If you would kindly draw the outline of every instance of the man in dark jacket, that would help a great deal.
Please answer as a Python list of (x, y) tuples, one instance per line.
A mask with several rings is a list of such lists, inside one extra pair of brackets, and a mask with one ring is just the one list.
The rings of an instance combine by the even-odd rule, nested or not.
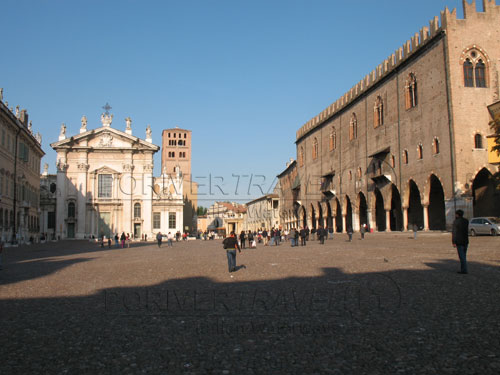
[(305, 228), (302, 227), (300, 230), (301, 245), (301, 246), (305, 246), (306, 244), (306, 239), (307, 233), (305, 229)]
[(456, 218), (453, 223), (452, 238), (452, 242), (453, 246), (457, 248), (458, 255), (460, 260), (461, 270), (457, 272), (460, 274), (468, 274), (466, 256), (469, 242), (468, 235), (468, 228), (469, 224), (468, 220), (463, 217), (464, 212), (461, 210), (457, 210), (455, 216)]
[(241, 249), (240, 249), (235, 233), (233, 232), (235, 231), (231, 232), (230, 236), (225, 238), (223, 241), (224, 249), (226, 249), (227, 256), (228, 260), (228, 264), (229, 272), (235, 272), (236, 270), (236, 248), (241, 254)]
[(317, 234), (320, 244), (324, 244), (325, 234), (326, 236), (326, 230), (320, 225), (317, 231)]

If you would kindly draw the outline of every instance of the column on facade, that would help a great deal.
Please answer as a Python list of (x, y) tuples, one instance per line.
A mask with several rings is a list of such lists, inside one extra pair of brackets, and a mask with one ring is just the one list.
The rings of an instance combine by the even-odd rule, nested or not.
[(391, 232), (390, 223), (390, 215), (391, 211), (386, 209), (385, 211), (386, 213), (386, 232)]
[[(119, 198), (123, 203), (122, 208), (122, 212), (121, 225), (125, 233), (133, 234), (133, 223), (132, 225), (133, 217), (133, 182), (132, 184), (133, 176), (133, 172), (134, 166), (132, 163), (131, 154), (130, 157), (123, 166), (123, 172), (120, 177), (119, 184)], [(141, 210), (142, 212), (142, 205)]]
[(65, 221), (67, 210), (66, 211), (67, 199), (67, 193), (68, 189), (67, 182), (67, 176), (66, 174), (68, 166), (67, 164), (66, 153), (58, 153), (57, 172), (57, 188), (58, 192), (56, 200), (56, 226), (55, 231), (56, 235), (56, 239), (66, 237), (66, 228)]
[(408, 207), (403, 207), (403, 231), (409, 230), (408, 229)]
[(367, 209), (367, 218), (368, 224), (370, 228), (371, 229), (375, 231), (376, 229), (376, 224), (373, 219), (373, 214), (371, 209)]
[(143, 233), (148, 235), (149, 239), (153, 237), (152, 226), (152, 210), (153, 188), (153, 165), (151, 159), (151, 164), (143, 164), (143, 184), (142, 189), (143, 215)]
[(352, 215), (353, 221), (353, 229), (354, 231), (358, 231), (360, 230), (359, 217), (359, 213), (353, 211)]
[(84, 159), (78, 163), (77, 188), (77, 218), (75, 238), (83, 239), (86, 235), (86, 223), (87, 183), (87, 175), (89, 166), (88, 163), (88, 155), (85, 153)]
[(342, 233), (346, 233), (347, 232), (346, 223), (346, 215), (344, 214), (342, 214)]
[(428, 231), (429, 229), (428, 211), (428, 205), (423, 205), (423, 211), (424, 227), (424, 231)]

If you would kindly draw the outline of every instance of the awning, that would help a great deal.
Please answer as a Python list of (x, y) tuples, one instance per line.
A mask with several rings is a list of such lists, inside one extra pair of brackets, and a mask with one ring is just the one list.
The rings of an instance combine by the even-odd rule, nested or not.
[(374, 181), (377, 186), (383, 186), (391, 182), (392, 180), (391, 176), (389, 175), (380, 175), (372, 177), (371, 176), (372, 181)]
[(390, 152), (390, 147), (386, 147), (386, 148), (379, 150), (374, 153), (370, 155), (369, 156), (369, 157), (376, 158), (380, 159), (380, 156), (384, 156)]

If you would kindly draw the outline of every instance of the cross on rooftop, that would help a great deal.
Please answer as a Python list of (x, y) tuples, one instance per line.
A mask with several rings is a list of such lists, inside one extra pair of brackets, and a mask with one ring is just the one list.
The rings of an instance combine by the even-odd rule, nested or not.
[(110, 106), (108, 102), (106, 102), (105, 106), (104, 106), (101, 108), (105, 110), (105, 114), (108, 115), (109, 115), (109, 110), (113, 108)]

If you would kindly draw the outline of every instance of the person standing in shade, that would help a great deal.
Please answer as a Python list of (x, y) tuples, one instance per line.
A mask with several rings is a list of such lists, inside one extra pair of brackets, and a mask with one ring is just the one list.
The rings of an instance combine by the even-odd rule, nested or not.
[(226, 251), (228, 262), (228, 268), (229, 272), (235, 272), (236, 270), (236, 250), (238, 250), (241, 254), (241, 250), (237, 239), (234, 231), (232, 231), (229, 237), (226, 237), (223, 241), (223, 246)]
[(275, 244), (277, 247), (280, 243), (281, 237), (281, 230), (278, 228), (276, 228), (274, 234), (274, 238)]
[(460, 274), (467, 274), (468, 272), (466, 256), (469, 242), (468, 233), (469, 221), (463, 217), (464, 213), (462, 210), (457, 210), (455, 214), (455, 219), (453, 223), (452, 236), (452, 242), (453, 246), (457, 248), (458, 255), (460, 260), (461, 269), (457, 272)]
[(329, 239), (333, 239), (334, 233), (333, 228), (331, 225), (328, 229), (329, 237)]
[(349, 242), (352, 242), (353, 230), (352, 226), (350, 224), (347, 228), (347, 233), (349, 238)]
[(320, 244), (324, 244), (325, 237), (326, 233), (325, 229), (320, 225), (318, 228), (316, 234), (317, 232), (318, 239), (320, 243)]
[(360, 229), (361, 239), (362, 240), (363, 240), (365, 235), (366, 229), (366, 224), (362, 224)]
[(292, 247), (296, 246), (295, 237), (295, 232), (296, 234), (295, 228), (291, 228), (291, 230), (289, 232), (289, 236), (291, 244), (291, 248)]
[(413, 239), (416, 239), (417, 237), (418, 226), (415, 222), (412, 227), (414, 236), (413, 235)]
[(300, 230), (300, 236), (301, 242), (301, 246), (306, 246), (306, 240), (307, 234), (306, 229), (302, 227)]
[(307, 225), (305, 228), (306, 238), (305, 236), (306, 241), (309, 241), (309, 237), (310, 231)]
[(246, 236), (244, 231), (241, 231), (240, 236), (241, 248), (244, 249), (246, 248), (245, 244), (246, 240)]
[(162, 240), (162, 236), (161, 232), (158, 232), (156, 236), (157, 242), (159, 249), (161, 246)]

